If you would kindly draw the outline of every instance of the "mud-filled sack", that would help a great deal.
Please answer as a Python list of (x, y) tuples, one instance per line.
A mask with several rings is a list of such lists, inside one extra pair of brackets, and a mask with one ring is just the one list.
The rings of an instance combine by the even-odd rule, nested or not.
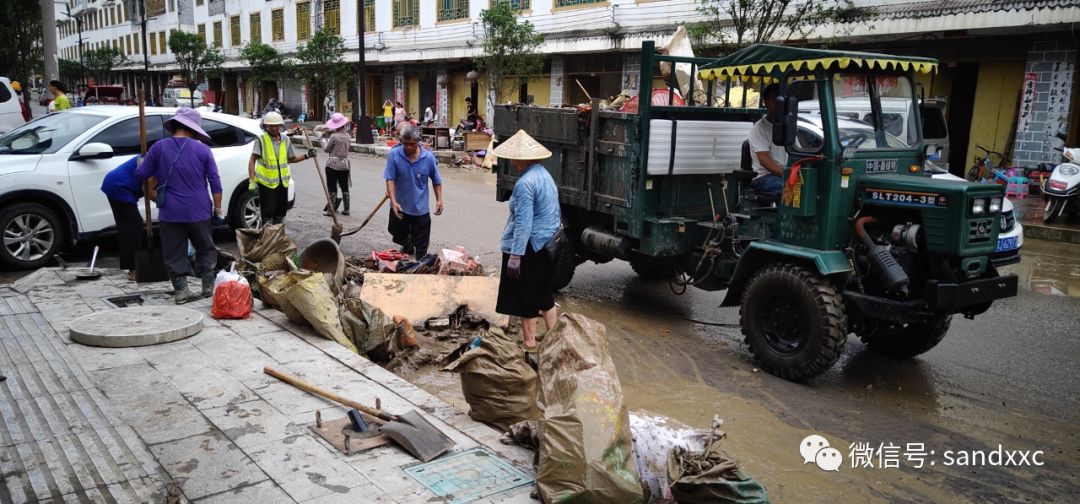
[(250, 286), (247, 280), (235, 271), (235, 264), (230, 271), (220, 271), (216, 276), (212, 292), (213, 293), (211, 314), (214, 319), (246, 319), (250, 314), (253, 307), (253, 301)]
[(387, 316), (381, 309), (359, 298), (349, 298), (344, 301), (344, 309), (341, 314), (341, 322), (347, 334), (354, 343), (360, 354), (369, 356), (373, 361), (384, 361), (390, 359), (386, 354), (390, 344), (394, 339), (397, 329), (391, 317)]
[(463, 351), (442, 370), (460, 374), (462, 392), (470, 407), (469, 416), (475, 420), (488, 424), (505, 433), (513, 423), (528, 420), (536, 420), (539, 416), (537, 401), (538, 378), (536, 373), (525, 359), (524, 354), (513, 339), (509, 338), (501, 329), (491, 328), (478, 336), (479, 340), (466, 343)]
[(744, 473), (739, 466), (738, 462), (721, 449), (720, 441), (725, 437), (725, 433), (717, 431), (702, 451), (689, 450), (677, 445), (670, 450), (668, 458), (668, 474), (673, 499), (680, 504), (766, 504), (770, 502), (766, 489), (758, 482)]
[(317, 333), (326, 338), (337, 342), (352, 351), (357, 353), (357, 348), (345, 333), (340, 321), (339, 308), (336, 296), (331, 289), (332, 275), (329, 280), (326, 274), (316, 273), (297, 281), (288, 291), (286, 297), (289, 305), (307, 321)]
[(643, 494), (634, 457), (628, 413), (615, 367), (608, 351), (606, 329), (603, 325), (579, 314), (563, 314), (554, 328), (545, 334), (539, 348), (540, 406), (541, 416), (539, 422), (540, 445), (537, 478), (539, 492), (543, 502), (608, 503), (643, 503)]
[(235, 230), (239, 254), (241, 258), (253, 263), (259, 263), (270, 254), (278, 252), (290, 255), (297, 250), (297, 245), (285, 234), (285, 228), (283, 224), (269, 225), (269, 224), (257, 229), (244, 228)]

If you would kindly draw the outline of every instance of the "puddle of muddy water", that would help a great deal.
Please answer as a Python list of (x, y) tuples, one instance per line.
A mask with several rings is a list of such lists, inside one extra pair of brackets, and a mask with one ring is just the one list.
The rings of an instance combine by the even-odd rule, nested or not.
[(1022, 252), (1021, 263), (1003, 268), (1003, 272), (1013, 272), (1017, 274), (1021, 285), (1025, 286), (1035, 293), (1058, 296), (1080, 297), (1080, 245), (1039, 240), (1025, 240)]

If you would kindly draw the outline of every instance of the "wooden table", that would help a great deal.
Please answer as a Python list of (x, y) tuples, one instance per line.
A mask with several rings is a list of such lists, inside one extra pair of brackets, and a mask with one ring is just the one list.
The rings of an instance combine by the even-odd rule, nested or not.
[(434, 149), (449, 149), (451, 144), (450, 139), (450, 128), (446, 127), (434, 127), (426, 126), (421, 128), (421, 135), (424, 141), (429, 143)]

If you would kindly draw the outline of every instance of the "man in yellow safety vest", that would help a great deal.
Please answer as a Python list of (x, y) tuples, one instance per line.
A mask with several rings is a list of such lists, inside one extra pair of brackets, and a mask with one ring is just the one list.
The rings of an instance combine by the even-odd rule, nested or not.
[(268, 112), (263, 117), (262, 126), (265, 131), (254, 144), (252, 156), (249, 161), (249, 191), (258, 191), (261, 213), (263, 224), (282, 224), (287, 211), (288, 199), (288, 188), (291, 182), (290, 162), (294, 163), (314, 158), (316, 154), (315, 149), (309, 149), (304, 156), (295, 155), (290, 140), (280, 133), (284, 123), (282, 117), (278, 112)]

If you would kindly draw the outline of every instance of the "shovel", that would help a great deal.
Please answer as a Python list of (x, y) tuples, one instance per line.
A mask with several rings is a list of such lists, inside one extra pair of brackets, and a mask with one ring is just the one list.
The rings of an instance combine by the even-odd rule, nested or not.
[(95, 269), (96, 260), (99, 250), (99, 246), (95, 246), (93, 250), (92, 258), (90, 264), (88, 273), (81, 273), (76, 275), (76, 279), (81, 280), (93, 280), (97, 279), (101, 277), (101, 272), (95, 273), (94, 269)]
[(401, 415), (393, 415), (378, 409), (374, 409), (348, 399), (327, 390), (303, 381), (300, 378), (266, 366), (264, 372), (302, 390), (322, 397), (386, 421), (382, 428), (383, 432), (412, 455), (424, 462), (428, 462), (453, 447), (454, 443), (450, 438), (414, 410), (409, 411)]
[[(331, 230), (331, 239), (340, 244), (340, 240), (342, 235), (342, 226), (338, 221), (333, 199), (329, 192), (325, 177), (318, 161), (317, 157), (312, 159), (315, 163), (317, 173), (321, 181), (325, 196), (327, 200), (327, 208), (329, 209), (333, 222)], [(305, 141), (305, 145), (307, 149), (313, 149), (312, 144), (306, 130), (301, 128)]]
[(389, 195), (385, 194), (380, 201), (371, 212), (359, 226), (350, 230), (345, 231), (341, 233), (341, 236), (348, 236), (356, 233), (363, 229), (369, 222), (378, 211), (379, 211), (389, 198)]
[[(145, 207), (145, 222), (147, 238), (146, 248), (134, 252), (136, 278), (136, 283), (157, 282), (169, 280), (167, 269), (161, 251), (154, 248), (150, 202), (150, 185), (147, 181), (143, 187)], [(142, 163), (147, 151), (147, 143), (145, 105), (145, 89), (140, 87), (139, 94), (140, 154), (138, 163)]]

